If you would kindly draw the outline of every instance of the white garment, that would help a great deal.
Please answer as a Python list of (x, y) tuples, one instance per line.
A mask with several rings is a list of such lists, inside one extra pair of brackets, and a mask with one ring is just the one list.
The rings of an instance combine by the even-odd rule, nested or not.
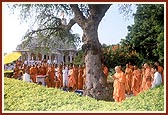
[(8, 70), (9, 66), (8, 68), (8, 65), (4, 65), (4, 70)]
[(59, 69), (55, 68), (55, 75), (57, 78), (58, 74), (58, 70)]
[(160, 73), (159, 72), (155, 72), (154, 75), (154, 79), (152, 85), (151, 89), (152, 88), (153, 88), (157, 86), (162, 84), (162, 78)]
[(50, 64), (51, 64), (51, 60), (47, 60), (47, 63)]
[(55, 64), (57, 64), (58, 63), (56, 59), (52, 62)]
[(28, 65), (28, 61), (25, 60), (24, 63), (26, 65)]
[(63, 76), (63, 84), (64, 86), (68, 86), (68, 68), (66, 66), (65, 69), (62, 70)]
[(28, 73), (24, 73), (23, 76), (23, 81), (30, 82), (31, 82), (30, 75)]
[(12, 66), (11, 64), (8, 68), (8, 70), (13, 70), (14, 68), (13, 64)]

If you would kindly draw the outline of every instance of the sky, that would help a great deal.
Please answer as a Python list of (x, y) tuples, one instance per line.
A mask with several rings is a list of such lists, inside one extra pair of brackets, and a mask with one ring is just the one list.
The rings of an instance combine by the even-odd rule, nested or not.
[[(128, 25), (132, 25), (134, 22), (134, 21), (133, 17), (126, 20), (123, 16), (123, 14), (120, 14), (118, 9), (118, 5), (116, 4), (114, 5), (112, 5), (108, 10), (100, 23), (99, 27), (98, 28), (98, 35), (100, 43), (103, 44), (103, 43), (109, 45), (115, 44), (119, 43), (121, 39), (125, 38), (125, 37), (127, 34), (127, 27)], [(5, 53), (9, 53), (16, 50), (17, 45), (21, 43), (22, 38), (27, 30), (29, 29), (29, 24), (25, 23), (20, 23), (19, 17), (16, 12), (16, 14), (11, 14), (9, 8), (3, 4), (3, 10), (2, 8), (3, 13), (2, 22), (2, 38), (3, 36), (2, 43), (3, 43), (2, 45), (4, 50), (2, 51)], [(82, 29), (76, 24), (72, 27), (72, 30), (74, 33), (78, 33), (82, 38)], [(137, 8), (133, 8), (133, 12), (135, 12)]]

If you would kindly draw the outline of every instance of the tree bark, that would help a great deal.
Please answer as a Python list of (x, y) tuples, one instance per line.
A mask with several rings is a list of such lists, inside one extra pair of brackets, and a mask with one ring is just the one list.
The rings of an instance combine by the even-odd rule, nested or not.
[(74, 20), (75, 18), (75, 20), (82, 29), (83, 31), (83, 35), (82, 40), (84, 44), (83, 43), (82, 49), (85, 53), (86, 74), (86, 88), (83, 94), (94, 98), (98, 100), (107, 100), (108, 97), (112, 98), (112, 94), (110, 93), (109, 92), (109, 88), (107, 85), (107, 80), (102, 70), (101, 55), (102, 55), (101, 48), (101, 44), (99, 43), (97, 29), (98, 31), (98, 26), (100, 22), (104, 16), (110, 5), (106, 4), (108, 5), (89, 5), (90, 16), (87, 18), (85, 18), (83, 14), (80, 11), (77, 5), (70, 5), (75, 14)]

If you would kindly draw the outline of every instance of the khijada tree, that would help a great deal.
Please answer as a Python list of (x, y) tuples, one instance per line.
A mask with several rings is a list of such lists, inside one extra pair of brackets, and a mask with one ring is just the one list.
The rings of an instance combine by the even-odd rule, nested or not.
[[(76, 23), (82, 28), (83, 32), (82, 42), (83, 42), (82, 50), (84, 51), (86, 68), (86, 84), (85, 95), (92, 97), (99, 100), (106, 100), (108, 96), (112, 97), (112, 94), (108, 93), (108, 90), (106, 78), (103, 73), (101, 63), (102, 65), (101, 58), (102, 56), (101, 45), (98, 38), (98, 28), (99, 24), (107, 11), (111, 5), (112, 4), (22, 4), (20, 5), (14, 5), (14, 9), (18, 8), (21, 9), (22, 18), (23, 17), (31, 16), (27, 13), (31, 13), (31, 10), (36, 13), (36, 21), (40, 22), (38, 27), (39, 27), (36, 31), (34, 30), (30, 32), (31, 34), (36, 32), (49, 31), (45, 34), (53, 34), (55, 30), (56, 31), (62, 30), (65, 32), (69, 32), (72, 26)], [(69, 15), (74, 18), (72, 18), (67, 25), (63, 25), (59, 22), (62, 20), (57, 20), (58, 14), (63, 11), (67, 15)]]

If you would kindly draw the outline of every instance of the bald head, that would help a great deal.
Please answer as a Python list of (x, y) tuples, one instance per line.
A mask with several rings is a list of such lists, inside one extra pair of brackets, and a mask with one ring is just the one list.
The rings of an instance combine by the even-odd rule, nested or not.
[(115, 69), (116, 72), (120, 72), (121, 70), (121, 66), (116, 66)]
[(147, 63), (145, 63), (144, 66), (144, 68), (149, 68), (149, 64)]

